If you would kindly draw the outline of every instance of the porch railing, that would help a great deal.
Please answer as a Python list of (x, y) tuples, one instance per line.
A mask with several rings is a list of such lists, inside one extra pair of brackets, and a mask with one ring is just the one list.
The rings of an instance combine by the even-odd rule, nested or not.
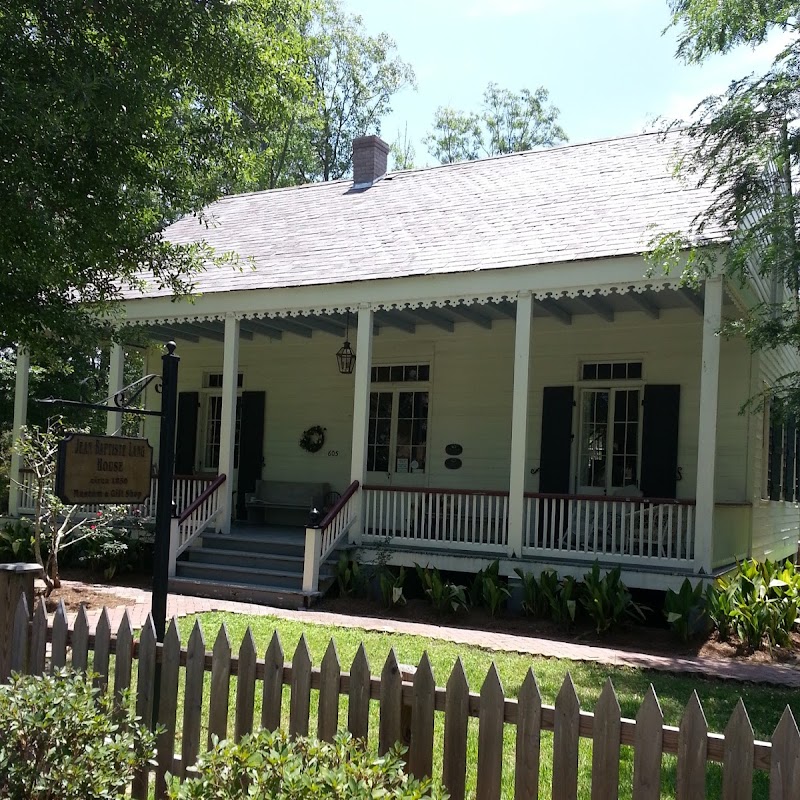
[(604, 556), (630, 563), (670, 562), (686, 565), (693, 561), (695, 552), (695, 501), (651, 498), (632, 498), (586, 495), (558, 495), (526, 493), (523, 555), (557, 556), (590, 560)]
[(176, 557), (189, 547), (193, 540), (203, 532), (218, 516), (220, 509), (220, 501), (219, 490), (226, 481), (226, 474), (221, 474), (214, 479), (204, 490), (177, 518), (177, 536)]
[[(206, 489), (216, 476), (192, 475), (175, 476), (173, 484), (173, 497), (179, 514), (192, 504)], [(33, 473), (30, 469), (21, 469), (18, 490), (20, 503), (19, 507), (21, 514), (34, 514), (35, 506), (35, 485)], [(130, 513), (145, 518), (154, 517), (157, 501), (157, 493), (158, 481), (154, 476), (151, 480), (151, 488), (150, 495), (143, 503), (130, 506)], [(81, 505), (78, 513), (95, 514), (102, 507), (98, 505)]]
[(310, 526), (306, 528), (303, 583), (303, 592), (314, 592), (318, 590), (320, 568), (352, 526), (357, 517), (359, 480), (352, 482), (340, 498), (327, 513), (318, 526)]
[(390, 537), (397, 543), (413, 546), (444, 546), (455, 542), (462, 548), (478, 548), (483, 552), (506, 552), (508, 537), (508, 492), (496, 491), (368, 486), (364, 486), (365, 510), (364, 541), (373, 541)]

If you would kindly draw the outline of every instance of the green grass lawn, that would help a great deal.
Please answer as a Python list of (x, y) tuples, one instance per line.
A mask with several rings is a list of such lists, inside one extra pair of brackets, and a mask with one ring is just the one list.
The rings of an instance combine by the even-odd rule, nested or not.
[[(769, 739), (787, 703), (796, 715), (800, 714), (800, 691), (658, 672), (541, 658), (505, 652), (497, 652), (421, 637), (301, 623), (269, 617), (254, 617), (224, 613), (208, 613), (179, 620), (181, 639), (185, 646), (196, 618), (200, 620), (205, 635), (206, 649), (210, 650), (222, 622), (227, 626), (234, 655), (248, 626), (252, 629), (261, 659), (275, 630), (279, 632), (286, 658), (290, 662), (302, 632), (306, 637), (315, 667), (320, 664), (331, 637), (335, 641), (343, 671), (348, 671), (361, 641), (365, 646), (373, 675), (379, 674), (391, 647), (401, 663), (416, 664), (427, 650), (438, 686), (445, 685), (455, 660), (461, 656), (472, 691), (479, 691), (491, 663), (495, 662), (507, 697), (515, 697), (529, 668), (533, 668), (545, 703), (552, 704), (568, 670), (573, 678), (583, 710), (592, 710), (607, 678), (613, 679), (623, 716), (634, 717), (647, 689), (652, 682), (660, 701), (666, 724), (678, 725), (684, 708), (694, 688), (699, 692), (710, 730), (722, 733), (739, 696), (744, 699), (757, 738)], [(514, 726), (505, 725), (503, 798), (513, 798)], [(542, 733), (540, 796), (549, 796), (552, 761), (552, 734)], [(477, 756), (477, 720), (469, 723), (467, 792), (474, 797)], [(580, 797), (590, 797), (591, 741), (580, 741)], [(623, 746), (620, 771), (620, 797), (630, 797), (633, 769), (633, 750)], [(664, 756), (662, 772), (662, 797), (675, 797), (675, 758)], [(440, 775), (443, 744), (443, 715), (436, 713), (434, 772)], [(707, 796), (719, 796), (721, 784), (721, 768), (709, 764)], [(768, 776), (758, 773), (753, 797), (768, 797)], [(373, 701), (370, 722), (370, 745), (377, 744), (378, 706)], [(232, 679), (229, 724), (232, 731), (236, 679)], [(341, 698), (339, 727), (346, 727), (346, 698)], [(282, 719), (288, 720), (288, 690), (284, 691)], [(207, 674), (203, 713), (205, 725), (210, 678)], [(316, 731), (316, 713), (312, 691), (311, 733)], [(260, 686), (256, 690), (256, 721), (260, 714)]]

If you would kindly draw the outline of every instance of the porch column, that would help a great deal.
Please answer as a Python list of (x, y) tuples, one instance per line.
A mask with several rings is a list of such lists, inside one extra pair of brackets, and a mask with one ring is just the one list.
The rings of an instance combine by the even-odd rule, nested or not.
[(27, 417), (27, 402), (28, 398), (30, 361), (29, 350), (19, 345), (17, 351), (14, 410), (12, 440), (12, 451), (10, 463), (9, 515), (15, 517), (19, 516), (21, 486), (17, 485), (20, 480), (20, 470), (23, 465), (21, 456), (17, 454), (13, 445), (20, 439), (22, 428), (26, 425)]
[(723, 282), (721, 277), (706, 278), (702, 338), (702, 358), (700, 391), (695, 533), (695, 566), (709, 574), (712, 567), (713, 525), (715, 498), (715, 466), (720, 353), (720, 339), (718, 332), (721, 325)]
[[(355, 372), (350, 481), (358, 480), (362, 487), (366, 480), (367, 439), (368, 431), (371, 378), (373, 311), (368, 305), (360, 305), (358, 311)], [(349, 536), (350, 542), (356, 544), (360, 543), (364, 528), (364, 497), (363, 490), (359, 488), (356, 523), (351, 529)]]
[(515, 333), (511, 452), (508, 521), (508, 556), (521, 557), (524, 538), (524, 494), (526, 470), (528, 407), (533, 300), (531, 292), (520, 292), (517, 300)]
[[(114, 395), (118, 393), (124, 386), (124, 347), (116, 342), (112, 342), (110, 350), (110, 356), (107, 395), (109, 404), (113, 404)], [(122, 414), (109, 411), (107, 413), (106, 434), (111, 436), (120, 430), (122, 421)]]
[(218, 475), (224, 474), (228, 477), (220, 490), (219, 515), (217, 519), (217, 530), (223, 533), (230, 533), (233, 504), (236, 405), (238, 390), (237, 382), (240, 322), (231, 312), (225, 316), (223, 355), (223, 370), (220, 441)]

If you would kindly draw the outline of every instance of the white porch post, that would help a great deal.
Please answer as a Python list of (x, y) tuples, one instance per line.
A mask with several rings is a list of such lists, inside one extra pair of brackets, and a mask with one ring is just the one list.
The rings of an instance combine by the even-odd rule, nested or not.
[(712, 567), (713, 523), (715, 500), (715, 468), (720, 352), (720, 339), (718, 332), (721, 325), (723, 282), (721, 277), (706, 278), (702, 340), (702, 358), (700, 390), (695, 536), (695, 564), (697, 569), (702, 568), (708, 575)]
[[(28, 349), (21, 346), (17, 348), (15, 391), (14, 410), (12, 440), (14, 444), (19, 440), (22, 427), (26, 424), (29, 381), (30, 358)], [(9, 513), (12, 517), (17, 517), (19, 513), (21, 487), (17, 484), (20, 480), (20, 470), (23, 465), (22, 458), (12, 446), (10, 466)]]
[[(368, 432), (371, 377), (373, 312), (369, 306), (363, 305), (358, 308), (355, 373), (350, 481), (358, 480), (363, 487), (366, 477), (367, 436)], [(351, 543), (360, 543), (364, 528), (364, 497), (363, 490), (359, 488), (356, 512), (356, 523), (350, 528), (349, 539)]]
[(230, 312), (225, 319), (223, 353), (223, 370), (220, 442), (218, 475), (224, 474), (228, 477), (220, 490), (219, 514), (217, 518), (218, 530), (223, 533), (230, 533), (233, 504), (236, 403), (238, 390), (237, 383), (240, 321)]
[[(110, 402), (113, 402), (113, 398), (124, 386), (124, 347), (114, 341), (111, 345), (110, 354), (107, 395)], [(110, 436), (114, 434), (121, 428), (122, 414), (109, 411), (107, 413), (106, 434)]]
[(526, 471), (527, 434), (533, 299), (531, 292), (520, 292), (517, 300), (515, 334), (511, 450), (508, 525), (508, 556), (521, 556), (524, 538), (524, 494)]

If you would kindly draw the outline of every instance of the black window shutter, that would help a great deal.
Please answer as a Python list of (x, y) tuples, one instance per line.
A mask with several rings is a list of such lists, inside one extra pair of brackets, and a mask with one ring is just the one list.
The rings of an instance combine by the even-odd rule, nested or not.
[(245, 392), (241, 395), (241, 423), (239, 441), (238, 477), (236, 493), (237, 519), (244, 519), (246, 515), (246, 494), (254, 492), (255, 482), (262, 477), (264, 426), (265, 412), (265, 392)]
[(543, 395), (539, 481), (539, 492), (547, 494), (568, 494), (570, 486), (570, 463), (572, 436), (573, 398), (573, 386), (545, 387)]
[(792, 413), (786, 420), (785, 450), (784, 465), (784, 479), (783, 483), (784, 491), (784, 499), (790, 501), (794, 500), (793, 491), (795, 483), (795, 472), (796, 466), (795, 461), (796, 455), (795, 451), (796, 433), (796, 417)]
[(770, 500), (780, 500), (782, 495), (783, 429), (783, 419), (779, 410), (773, 405), (770, 410), (769, 476), (768, 494)]
[(644, 388), (642, 434), (642, 454), (640, 487), (645, 497), (662, 498), (675, 498), (677, 492), (678, 440), (680, 398), (680, 385), (648, 385)]
[(175, 461), (175, 474), (182, 475), (192, 475), (195, 469), (199, 397), (199, 392), (179, 392), (178, 398)]

